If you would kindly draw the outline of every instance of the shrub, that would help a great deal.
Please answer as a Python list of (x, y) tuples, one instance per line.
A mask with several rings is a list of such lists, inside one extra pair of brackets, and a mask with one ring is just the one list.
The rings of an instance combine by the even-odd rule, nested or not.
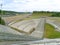
[(0, 24), (5, 25), (5, 23), (3, 19), (2, 20), (0, 16)]

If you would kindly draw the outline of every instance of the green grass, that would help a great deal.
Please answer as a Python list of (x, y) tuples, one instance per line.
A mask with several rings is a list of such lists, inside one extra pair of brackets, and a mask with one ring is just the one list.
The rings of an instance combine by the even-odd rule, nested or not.
[(51, 13), (33, 13), (33, 16), (37, 15), (38, 16), (39, 14), (40, 18), (42, 16), (51, 16), (53, 14)]
[(47, 38), (51, 38), (49, 39), (54, 38), (60, 38), (60, 32), (56, 31), (54, 27), (51, 25), (46, 23), (45, 26), (45, 31), (44, 35), (45, 33), (44, 37)]
[(37, 16), (31, 16), (28, 18), (23, 19), (25, 20), (36, 19), (41, 17), (39, 16), (35, 15)]
[(46, 16), (47, 17), (52, 15), (52, 13), (32, 13), (32, 15), (28, 18), (23, 19), (26, 20), (35, 19)]

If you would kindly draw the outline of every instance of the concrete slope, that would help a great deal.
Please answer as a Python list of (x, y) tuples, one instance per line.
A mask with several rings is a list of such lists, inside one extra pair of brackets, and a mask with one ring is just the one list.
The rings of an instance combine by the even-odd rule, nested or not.
[(39, 23), (35, 29), (34, 33), (33, 31), (31, 35), (32, 36), (42, 39), (40, 38), (43, 38), (44, 32), (44, 28), (45, 22), (45, 18), (40, 18), (40, 22)]

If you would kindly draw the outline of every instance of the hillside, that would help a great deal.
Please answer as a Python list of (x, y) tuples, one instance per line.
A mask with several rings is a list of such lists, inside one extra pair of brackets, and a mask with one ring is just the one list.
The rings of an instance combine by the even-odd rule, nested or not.
[(44, 11), (33, 11), (33, 16), (37, 16), (36, 15), (40, 17), (44, 16), (48, 17), (46, 16), (53, 17), (60, 17), (60, 12), (56, 12)]
[[(30, 12), (15, 12), (15, 11), (6, 11), (6, 10), (0, 10), (0, 16), (2, 14), (2, 15), (16, 15), (16, 14), (26, 14), (26, 13), (30, 13)], [(3, 14), (2, 13), (3, 13)]]

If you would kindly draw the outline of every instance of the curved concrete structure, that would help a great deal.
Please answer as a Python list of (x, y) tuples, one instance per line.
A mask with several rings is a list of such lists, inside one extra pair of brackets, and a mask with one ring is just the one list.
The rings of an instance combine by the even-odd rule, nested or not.
[(26, 33), (30, 33), (34, 28), (36, 28), (40, 20), (41, 19), (35, 19), (37, 20), (33, 19), (31, 20), (25, 20), (18, 22), (15, 23), (11, 25), (10, 23), (9, 25), (10, 27), (18, 29), (18, 30)]
[(46, 20), (46, 23), (48, 23), (55, 27), (56, 30), (60, 32), (60, 23), (55, 21), (56, 20), (48, 20), (50, 19)]

